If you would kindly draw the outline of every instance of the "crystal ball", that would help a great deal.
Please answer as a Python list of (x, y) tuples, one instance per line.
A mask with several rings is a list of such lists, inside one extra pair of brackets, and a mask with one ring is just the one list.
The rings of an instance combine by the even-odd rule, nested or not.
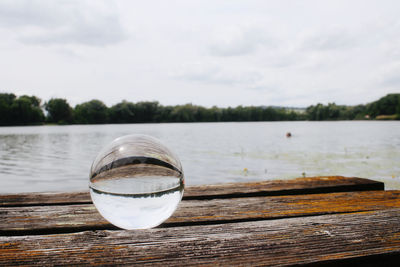
[(95, 207), (104, 218), (115, 226), (125, 229), (144, 229), (158, 226), (173, 214), (182, 198), (184, 187), (184, 176), (181, 164), (177, 156), (157, 139), (146, 135), (127, 135), (116, 139), (104, 148), (97, 156), (93, 162), (90, 173), (90, 194)]

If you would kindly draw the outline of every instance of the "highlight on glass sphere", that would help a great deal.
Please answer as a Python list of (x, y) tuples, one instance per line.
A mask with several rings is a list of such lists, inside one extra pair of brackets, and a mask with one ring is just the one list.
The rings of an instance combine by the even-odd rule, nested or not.
[(182, 197), (184, 188), (184, 176), (181, 164), (177, 156), (172, 152), (157, 139), (146, 135), (127, 135), (116, 139), (102, 150), (95, 159), (92, 165), (90, 173), (90, 194), (93, 202), (100, 214), (109, 222), (123, 229), (143, 229), (156, 227), (170, 217), (176, 209)]

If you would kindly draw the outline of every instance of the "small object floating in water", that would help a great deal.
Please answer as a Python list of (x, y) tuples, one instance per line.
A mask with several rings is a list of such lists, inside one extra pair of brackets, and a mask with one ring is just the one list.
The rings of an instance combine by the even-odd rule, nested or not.
[(177, 156), (173, 153), (157, 139), (144, 135), (129, 135), (116, 139), (99, 153), (92, 165), (90, 175), (90, 195), (95, 206), (101, 215), (109, 222), (123, 229), (144, 229), (158, 226), (173, 214), (182, 198), (184, 186), (184, 177), (181, 164)]
[(286, 135), (287, 138), (289, 138), (293, 135), (289, 132), (287, 132)]

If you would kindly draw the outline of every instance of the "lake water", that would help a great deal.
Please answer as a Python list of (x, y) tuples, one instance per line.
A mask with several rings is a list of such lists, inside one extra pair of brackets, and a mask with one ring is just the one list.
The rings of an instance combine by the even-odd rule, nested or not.
[[(0, 193), (63, 191), (87, 191), (90, 165), (101, 148), (119, 136), (135, 133), (148, 134), (159, 139), (178, 155), (182, 163), (187, 185), (281, 179), (289, 179), (303, 176), (330, 175), (355, 176), (379, 180), (385, 182), (386, 189), (400, 189), (400, 121), (341, 121), (339, 122), (268, 122), (157, 124), (93, 125), (14, 127), (0, 127)], [(292, 134), (291, 138), (285, 137), (289, 130)]]

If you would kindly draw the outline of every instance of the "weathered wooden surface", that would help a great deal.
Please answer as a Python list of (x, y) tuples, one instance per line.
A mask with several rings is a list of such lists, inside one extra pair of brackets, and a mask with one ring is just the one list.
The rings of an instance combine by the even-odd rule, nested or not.
[(333, 176), (325, 176), (321, 177), (314, 177), (300, 178), (289, 180), (280, 180), (245, 183), (234, 183), (210, 185), (203, 185), (189, 188), (185, 199), (198, 199), (221, 198), (229, 198), (245, 196), (272, 196), (289, 195), (312, 194), (338, 192), (349, 192), (375, 190), (384, 190), (384, 183), (366, 179), (353, 177)]
[[(316, 194), (291, 196), (256, 197), (223, 199), (201, 200), (186, 200), (181, 202), (177, 210), (161, 227), (167, 227), (179, 225), (207, 224), (272, 219), (342, 213), (390, 209), (395, 207), (400, 208), (400, 191), (368, 191), (366, 192), (349, 192), (325, 194)], [(0, 235), (20, 235), (28, 233), (58, 233), (80, 231), (90, 229), (115, 229), (108, 222), (103, 219), (92, 204), (82, 204), (78, 205), (42, 206), (12, 207), (0, 207)]]
[[(259, 196), (294, 195), (303, 194), (362, 191), (373, 190), (383, 190), (385, 185), (381, 182), (353, 177), (348, 178), (340, 176), (328, 176), (324, 177), (301, 178), (290, 180), (282, 180), (266, 181), (246, 183), (232, 183), (211, 185), (191, 186), (185, 187), (184, 199), (198, 199), (229, 198)], [(0, 206), (8, 206), (51, 205), (90, 204), (91, 200), (88, 192), (76, 192), (74, 193), (37, 193), (15, 194), (10, 195), (0, 194)]]
[(161, 228), (142, 231), (88, 231), (70, 234), (6, 237), (0, 237), (0, 264), (9, 265), (15, 264), (56, 265), (94, 264), (99, 265), (127, 264), (148, 265), (183, 265), (187, 266), (198, 265), (255, 265), (274, 266), (279, 265), (320, 264), (342, 265), (365, 264), (381, 266), (387, 264), (397, 264), (400, 256), (400, 209), (388, 209), (390, 210), (345, 214), (329, 215), (265, 221), (230, 223), (219, 225), (186, 226), (170, 228)]
[(305, 264), (330, 265), (396, 265), (400, 259), (400, 191), (383, 191), (383, 183), (364, 179), (336, 177), (305, 178), (293, 180), (187, 187), (184, 199), (172, 217), (159, 227), (154, 229), (134, 231), (119, 230), (102, 219), (92, 204), (88, 193), (57, 193), (0, 195), (0, 265), (73, 265), (80, 264), (113, 265), (117, 264), (160, 265), (246, 265), (301, 265)]

